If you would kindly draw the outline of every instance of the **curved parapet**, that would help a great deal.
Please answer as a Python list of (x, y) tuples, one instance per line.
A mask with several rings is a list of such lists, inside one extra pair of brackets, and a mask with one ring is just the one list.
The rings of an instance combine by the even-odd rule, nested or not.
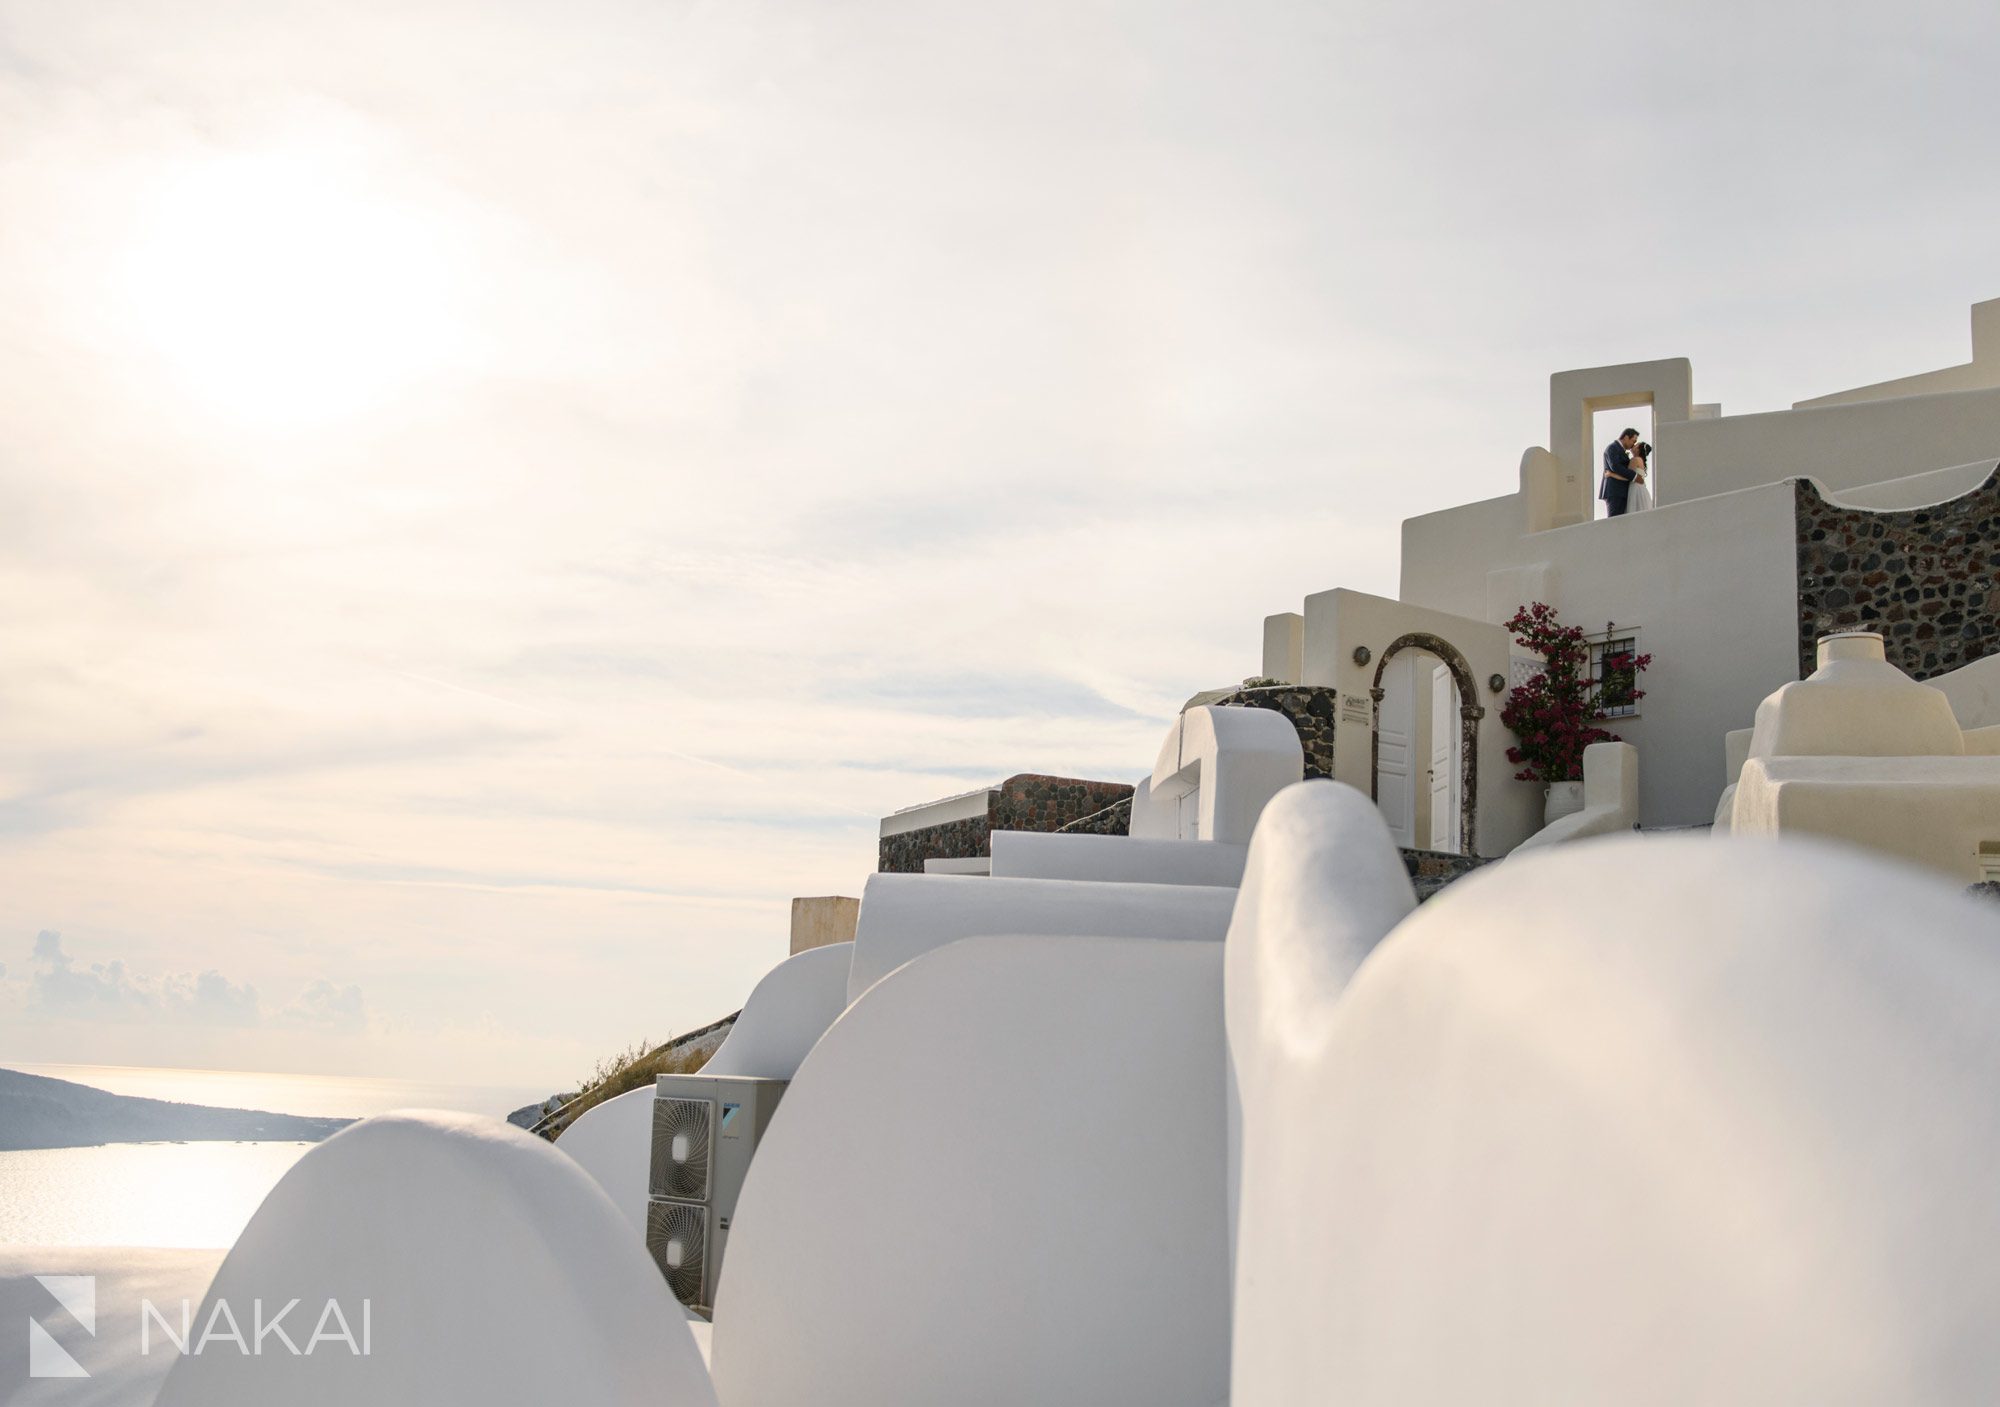
[(366, 1119), (308, 1151), (264, 1201), (228, 1255), (191, 1323), (191, 1350), (176, 1362), (157, 1400), (160, 1407), (490, 1407), (497, 1403), (571, 1402), (661, 1407), (714, 1407), (715, 1397), (686, 1320), (637, 1237), (589, 1177), (547, 1143), (497, 1121), (452, 1114), (407, 1112)]
[(590, 1108), (559, 1134), (556, 1147), (591, 1176), (640, 1236), (644, 1234), (648, 1190), (654, 1090), (648, 1085), (625, 1092)]
[(878, 873), (868, 879), (863, 894), (847, 991), (850, 1002), (897, 967), (936, 948), (967, 937), (998, 935), (1085, 935), (1219, 941), (1227, 931), (1237, 891), (1218, 887)]
[(1988, 655), (1954, 670), (1934, 676), (1925, 682), (1946, 695), (1961, 729), (1971, 732), (2000, 725), (2000, 655)]
[(1336, 1403), (1582, 1402), (1586, 1403), (1988, 1401), (2000, 1394), (2000, 1206), (1990, 1182), (2000, 1151), (2000, 911), (1891, 863), (1812, 844), (1657, 839), (1592, 841), (1481, 871), (1415, 913), (1371, 955), (1296, 1068), (1295, 1107), (1313, 1112), (1285, 1131), (1284, 1156), (1313, 1171), (1310, 1187), (1250, 1181), (1260, 1148), (1246, 1125), (1244, 1220), (1238, 1254), (1260, 1274), (1239, 1279), (1233, 1407)]
[[(1317, 780), (1292, 787), (1275, 798), (1260, 823), (1226, 945), (1226, 1009), (1231, 1080), (1229, 1197), (1233, 1234), (1263, 1248), (1282, 1240), (1282, 1231), (1264, 1221), (1285, 1216), (1310, 1197), (1317, 1170), (1311, 1158), (1299, 1156), (1294, 1141), (1316, 1137), (1317, 1120), (1300, 1120), (1299, 1083), (1314, 1081), (1335, 1005), (1362, 960), (1417, 904), (1408, 873), (1377, 807), (1356, 788)], [(1261, 1249), (1237, 1260), (1239, 1316), (1257, 1311), (1266, 1286)], [(1241, 1187), (1258, 1188), (1258, 1198), (1239, 1212)]]
[(716, 1305), (712, 1354), (719, 1394), (733, 1407), (928, 1407), (938, 1403), (1215, 1405), (1228, 1394), (1229, 1299), (1225, 1248), (1221, 944), (1090, 938), (990, 938), (957, 943), (906, 965), (854, 1003), (801, 1069), (760, 1147), (741, 1194)]
[[(707, 1074), (787, 1079), (845, 1006), (852, 942), (810, 949), (782, 961), (758, 982), (721, 1045), (702, 1067)], [(556, 1146), (591, 1175), (640, 1235), (644, 1234), (650, 1169), (654, 1089), (649, 1083), (591, 1107), (562, 1132)]]
[(1135, 796), (1131, 834), (1138, 838), (1205, 840), (1247, 845), (1265, 804), (1282, 789), (1304, 778), (1304, 758), (1296, 726), (1282, 714), (1268, 709), (1201, 705), (1185, 709), (1175, 720), (1161, 746), (1144, 800)]
[(1982, 486), (1996, 470), (1995, 461), (1988, 459), (1945, 468), (1924, 471), (1867, 485), (1831, 490), (1811, 475), (1805, 476), (1819, 495), (1831, 507), (1877, 512), (1892, 511), (1920, 511), (1938, 508)]
[(846, 1006), (848, 977), (855, 945), (851, 942), (827, 945), (801, 952), (778, 964), (755, 986), (725, 1041), (703, 1067), (703, 1074), (789, 1080), (810, 1050)]
[(1239, 1067), (1255, 1074), (1267, 1060), (1292, 1060), (1320, 1045), (1332, 1008), (1360, 963), (1386, 934), (1417, 907), (1406, 866), (1375, 804), (1359, 790), (1340, 783), (1319, 781), (1294, 785), (1273, 802), (1255, 842), (1228, 936), (1228, 1007), (1232, 1057)]
[(1606, 742), (1587, 745), (1582, 756), (1584, 796), (1582, 809), (1556, 820), (1518, 845), (1511, 855), (1516, 857), (1547, 846), (1634, 830), (1639, 820), (1638, 751), (1631, 743)]

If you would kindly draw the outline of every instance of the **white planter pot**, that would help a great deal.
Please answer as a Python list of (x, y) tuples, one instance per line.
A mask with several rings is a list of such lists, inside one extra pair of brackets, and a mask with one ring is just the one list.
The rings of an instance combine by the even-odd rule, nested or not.
[(1584, 784), (1580, 781), (1564, 781), (1550, 784), (1545, 791), (1544, 824), (1549, 824), (1563, 817), (1582, 810), (1584, 803)]

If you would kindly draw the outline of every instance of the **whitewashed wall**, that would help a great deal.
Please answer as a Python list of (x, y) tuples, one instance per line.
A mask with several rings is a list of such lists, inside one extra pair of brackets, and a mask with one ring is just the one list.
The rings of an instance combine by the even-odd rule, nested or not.
[(1807, 399), (1794, 404), (1801, 407), (1869, 401), (1901, 396), (2000, 386), (2000, 298), (1975, 304), (1970, 309), (1973, 357), (1970, 362)]
[(626, 1092), (589, 1108), (561, 1133), (555, 1145), (598, 1184), (629, 1223), (633, 1236), (643, 1238), (648, 1193), (654, 1090), (649, 1086)]
[(1656, 496), (1661, 506), (1795, 477), (1811, 477), (1835, 492), (1992, 458), (2000, 438), (2000, 387), (1659, 425), (1657, 432), (1658, 462)]
[(1234, 887), (1240, 882), (1249, 846), (1209, 840), (1190, 841), (1098, 835), (1000, 831), (992, 835), (992, 875), (996, 878), (1035, 878)]
[[(1316, 1146), (1327, 1133), (1312, 1106), (1320, 1059), (1339, 997), (1367, 955), (1417, 905), (1410, 881), (1380, 813), (1364, 793), (1340, 783), (1317, 780), (1287, 790), (1268, 809), (1253, 846), (1225, 952), (1225, 1002), (1229, 1057), (1230, 1163), (1229, 1184), (1238, 1342), (1249, 1352), (1264, 1352), (1259, 1322), (1274, 1312), (1266, 1299), (1277, 1296), (1280, 1332), (1295, 1324), (1284, 1225), (1316, 1197)], [(1257, 1195), (1246, 1205), (1240, 1193), (1247, 1179)], [(1239, 1244), (1246, 1235), (1252, 1246), (1246, 1257)]]
[(869, 877), (864, 889), (848, 991), (850, 1002), (902, 964), (958, 939), (999, 934), (1068, 935), (1077, 934), (1219, 941), (1226, 932), (1236, 890), (1200, 886), (878, 873)]
[[(1514, 740), (1498, 717), (1505, 694), (1492, 691), (1486, 682), (1492, 674), (1507, 677), (1511, 647), (1507, 631), (1476, 616), (1462, 616), (1420, 603), (1396, 601), (1342, 588), (1309, 596), (1305, 603), (1304, 683), (1333, 686), (1339, 693), (1343, 710), (1335, 730), (1335, 778), (1368, 793), (1372, 787), (1374, 762), (1370, 728), (1349, 721), (1344, 711), (1349, 702), (1365, 707), (1385, 650), (1402, 635), (1413, 632), (1433, 633), (1455, 646), (1466, 659), (1473, 681), (1473, 697), (1464, 701), (1485, 707), (1485, 716), (1478, 722), (1477, 852), (1489, 856), (1504, 854), (1539, 826), (1542, 800), (1539, 788), (1512, 780), (1515, 767), (1506, 761), (1505, 748)], [(1367, 646), (1371, 658), (1363, 665), (1352, 658), (1356, 646)]]
[(716, 1305), (712, 1358), (719, 1394), (732, 1407), (936, 1407), (940, 1403), (1054, 1407), (1214, 1407), (1227, 1395), (1229, 1318), (1226, 1243), (1221, 943), (1074, 938), (977, 938), (934, 950), (874, 985), (836, 1024), (801, 1070), (759, 1150), (743, 1191)]
[[(197, 1335), (223, 1311), (245, 1336), (242, 1350), (221, 1338), (176, 1363), (157, 1400), (161, 1407), (488, 1407), (503, 1403), (587, 1403), (615, 1407), (714, 1407), (716, 1397), (684, 1316), (626, 1220), (589, 1177), (548, 1143), (499, 1121), (452, 1114), (398, 1113), (365, 1120), (308, 1151), (268, 1195), (228, 1255), (191, 1323)], [(250, 1351), (259, 1301), (267, 1323), (293, 1298), (300, 1301), (280, 1326), (304, 1354), (295, 1356), (268, 1333), (259, 1352)], [(316, 1327), (336, 1332), (325, 1306), (332, 1301), (358, 1349), (366, 1312), (367, 1354), (331, 1339), (311, 1345)], [(178, 1330), (178, 1305), (164, 1307)]]
[(1396, 928), (1341, 985), (1346, 950), (1302, 928), (1312, 911), (1284, 904), (1264, 911), (1253, 939), (1270, 956), (1265, 985), (1297, 1005), (1284, 1021), (1237, 1022), (1233, 930), (1230, 1037), (1238, 1070), (1285, 1069), (1288, 1101), (1310, 1119), (1245, 1123), (1232, 1407), (1393, 1404), (1986, 1402), (2000, 1395), (2000, 1202), (1991, 1183), (2000, 1148), (2000, 910), (1917, 873), (1845, 850), (1765, 842), (1655, 839), (1588, 842), (1497, 866), (1461, 881)]
[(1247, 846), (1263, 807), (1277, 792), (1303, 778), (1303, 751), (1295, 725), (1283, 715), (1270, 709), (1206, 706), (1185, 707), (1174, 719), (1162, 744), (1144, 792), (1135, 792), (1129, 834), (1135, 839), (1196, 840)]
[[(1749, 725), (1758, 703), (1775, 687), (1798, 676), (1795, 499), (1790, 484), (1777, 484), (1682, 505), (1510, 538), (1504, 545), (1465, 534), (1483, 532), (1484, 515), (1435, 515), (1405, 524), (1403, 594), (1419, 604), (1503, 619), (1519, 606), (1538, 599), (1555, 607), (1565, 623), (1601, 631), (1607, 622), (1638, 627), (1639, 649), (1654, 656), (1638, 716), (1607, 725), (1639, 749), (1646, 772), (1640, 800), (1643, 825), (1698, 824), (1710, 820), (1724, 784), (1720, 738), (1729, 730)], [(1477, 577), (1467, 563), (1485, 562)]]
[(848, 980), (855, 944), (849, 942), (824, 945), (801, 952), (776, 965), (753, 989), (727, 1036), (703, 1069), (706, 1074), (789, 1080), (817, 1041), (846, 1006)]

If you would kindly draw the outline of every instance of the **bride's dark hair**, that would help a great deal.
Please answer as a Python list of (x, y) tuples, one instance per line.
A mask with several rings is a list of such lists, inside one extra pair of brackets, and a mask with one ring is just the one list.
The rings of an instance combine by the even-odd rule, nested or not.
[(1634, 452), (1639, 459), (1644, 460), (1648, 460), (1653, 448), (1649, 443), (1641, 441), (1636, 447)]

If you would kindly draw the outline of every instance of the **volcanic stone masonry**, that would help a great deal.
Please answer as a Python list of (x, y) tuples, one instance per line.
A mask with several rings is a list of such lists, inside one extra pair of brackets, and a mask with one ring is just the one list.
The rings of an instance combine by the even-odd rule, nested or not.
[(1291, 721), (1298, 733), (1304, 756), (1304, 779), (1331, 778), (1333, 774), (1337, 691), (1329, 686), (1287, 685), (1248, 687), (1225, 694), (1213, 700), (1216, 706), (1264, 708), (1281, 713)]
[(1104, 810), (1121, 799), (1128, 805), (1134, 788), (1128, 784), (1020, 773), (989, 792), (986, 813), (880, 838), (877, 865), (881, 872), (922, 873), (926, 859), (966, 859), (990, 856), (990, 837), (992, 830), (1055, 831), (1075, 820)]
[(1133, 799), (1129, 796), (1109, 806), (1058, 828), (1062, 833), (1125, 836), (1129, 834)]
[(1813, 672), (1819, 636), (1845, 630), (1873, 630), (1883, 634), (1887, 660), (1920, 681), (1951, 671), (2000, 649), (2000, 601), (1995, 589), (2000, 570), (2000, 468), (1978, 487), (1946, 503), (1910, 510), (1876, 511), (1828, 503), (1808, 480), (1796, 480), (1797, 556), (1800, 677)]
[(1404, 848), (1399, 850), (1419, 902), (1425, 902), (1451, 883), (1494, 861), (1490, 858), (1427, 850)]
[[(1122, 784), (1024, 774), (1005, 781), (989, 803), (987, 814), (881, 838), (878, 867), (884, 872), (922, 872), (925, 859), (988, 857), (992, 830), (1028, 830), (1125, 836), (1129, 830), (1132, 788)], [(1279, 712), (1290, 720), (1298, 733), (1304, 757), (1304, 776), (1307, 780), (1332, 777), (1337, 691), (1325, 686), (1278, 685), (1243, 688), (1204, 698), (1216, 706), (1261, 708)]]

